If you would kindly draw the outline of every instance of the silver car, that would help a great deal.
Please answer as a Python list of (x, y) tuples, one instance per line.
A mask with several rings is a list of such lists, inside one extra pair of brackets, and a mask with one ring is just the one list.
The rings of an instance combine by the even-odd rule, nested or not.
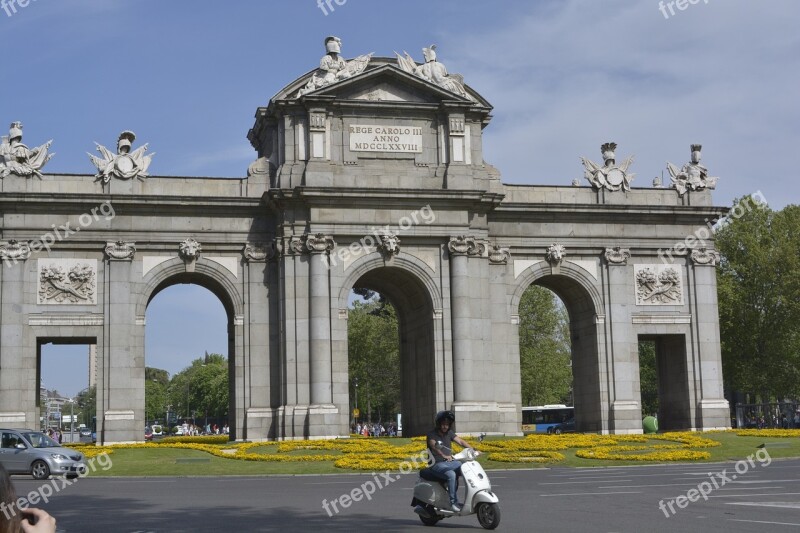
[(69, 478), (78, 476), (86, 472), (85, 456), (77, 451), (63, 447), (45, 434), (38, 431), (22, 429), (0, 429), (0, 462), (10, 474), (31, 474), (34, 479), (41, 480), (46, 479), (51, 475), (64, 475)]

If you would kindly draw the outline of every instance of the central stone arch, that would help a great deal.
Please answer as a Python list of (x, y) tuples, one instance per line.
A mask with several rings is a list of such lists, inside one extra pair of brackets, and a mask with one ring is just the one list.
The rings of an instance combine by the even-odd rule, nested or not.
[[(442, 304), (440, 291), (436, 285), (431, 269), (415, 257), (405, 254), (387, 261), (381, 254), (375, 252), (364, 257), (352, 265), (339, 291), (338, 302), (341, 317), (346, 316), (350, 291), (355, 288), (365, 288), (378, 292), (387, 298), (395, 309), (398, 317), (401, 373), (401, 399), (404, 435), (413, 435), (424, 433), (429, 427), (437, 410), (445, 408), (448, 385), (445, 377), (441, 333)], [(333, 339), (343, 339), (335, 343), (333, 352), (334, 368), (342, 368), (346, 374), (348, 366), (347, 320), (338, 320), (333, 330)], [(345, 399), (345, 413), (350, 402), (347, 398), (349, 377), (345, 375), (343, 379), (334, 374), (334, 397)]]

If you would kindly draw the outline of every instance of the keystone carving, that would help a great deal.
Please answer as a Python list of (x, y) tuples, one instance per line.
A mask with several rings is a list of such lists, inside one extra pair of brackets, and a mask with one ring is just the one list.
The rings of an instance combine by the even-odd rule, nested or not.
[(545, 257), (546, 261), (553, 266), (560, 265), (566, 255), (566, 250), (565, 246), (557, 243), (552, 243), (549, 247), (546, 252)]

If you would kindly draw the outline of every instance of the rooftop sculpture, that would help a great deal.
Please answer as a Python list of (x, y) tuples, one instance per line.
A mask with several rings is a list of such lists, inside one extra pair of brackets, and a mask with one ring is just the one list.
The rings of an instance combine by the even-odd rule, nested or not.
[(414, 75), (467, 99), (474, 99), (465, 91), (463, 76), (459, 74), (449, 74), (444, 64), (437, 61), (436, 50), (435, 44), (427, 48), (423, 48), (423, 53), (425, 60), (424, 64), (418, 65), (412, 57), (405, 51), (403, 56), (396, 52), (399, 67), (406, 72)]
[(597, 190), (605, 188), (611, 191), (623, 190), (630, 191), (630, 183), (636, 175), (632, 173), (628, 173), (628, 169), (633, 162), (634, 158), (633, 156), (628, 157), (622, 164), (617, 165), (615, 161), (615, 152), (617, 145), (613, 142), (609, 142), (601, 145), (601, 150), (605, 164), (601, 166), (581, 156), (581, 160), (585, 168), (585, 177), (592, 185)]
[(688, 191), (696, 191), (704, 189), (715, 189), (718, 177), (709, 177), (707, 168), (700, 164), (702, 145), (698, 144), (692, 144), (690, 148), (691, 150), (691, 161), (678, 170), (677, 166), (667, 162), (667, 166), (673, 186), (681, 197)]
[(333, 36), (329, 36), (324, 40), (327, 53), (321, 60), (319, 69), (312, 75), (305, 87), (301, 88), (298, 92), (297, 97), (300, 97), (306, 94), (339, 81), (352, 77), (363, 72), (366, 68), (373, 54), (372, 53), (359, 56), (351, 61), (347, 61), (340, 56), (342, 42), (340, 38)]
[(117, 153), (114, 154), (104, 146), (96, 143), (97, 150), (102, 155), (102, 159), (88, 153), (90, 159), (98, 170), (96, 178), (106, 183), (113, 177), (121, 179), (144, 178), (148, 176), (147, 170), (155, 154), (144, 155), (148, 148), (146, 144), (131, 152), (132, 144), (136, 137), (133, 131), (125, 131), (120, 134), (117, 144)]
[(30, 149), (22, 143), (22, 132), (23, 126), (21, 122), (13, 122), (10, 126), (9, 137), (3, 136), (0, 142), (0, 178), (4, 178), (10, 174), (28, 177), (35, 175), (41, 179), (42, 175), (39, 171), (55, 154), (47, 154), (52, 140), (38, 147)]

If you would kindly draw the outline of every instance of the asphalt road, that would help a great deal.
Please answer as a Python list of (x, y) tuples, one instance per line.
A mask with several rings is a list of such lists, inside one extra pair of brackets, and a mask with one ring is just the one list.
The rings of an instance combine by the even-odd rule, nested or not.
[[(755, 457), (753, 462), (575, 469), (565, 468), (489, 472), (493, 487), (500, 499), (502, 518), (498, 531), (653, 532), (699, 531), (714, 532), (788, 531), (800, 529), (800, 460), (760, 461)], [(375, 492), (371, 499), (352, 503), (349, 507), (329, 514), (322, 506), (323, 499), (331, 501), (373, 479), (373, 475), (333, 475), (325, 476), (298, 476), (191, 478), (86, 478), (64, 488), (58, 479), (52, 484), (54, 494), (44, 507), (58, 519), (59, 532), (302, 531), (380, 531), (386, 533), (405, 531), (436, 531), (424, 527), (409, 505), (416, 475), (406, 475)], [(474, 515), (441, 521), (435, 528), (447, 531), (482, 531)], [(27, 477), (13, 477), (19, 496), (41, 488), (42, 484)]]

